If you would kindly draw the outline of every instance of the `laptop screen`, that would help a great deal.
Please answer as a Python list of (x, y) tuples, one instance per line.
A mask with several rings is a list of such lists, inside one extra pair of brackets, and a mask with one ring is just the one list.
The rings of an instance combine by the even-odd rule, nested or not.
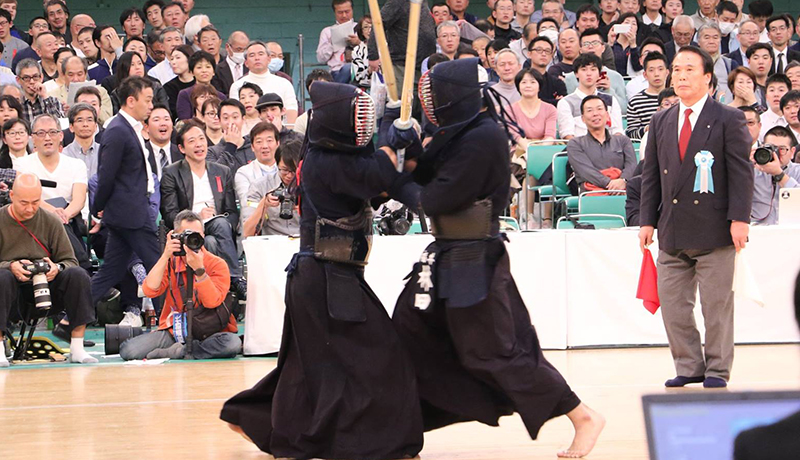
[(644, 396), (643, 400), (651, 460), (732, 460), (734, 440), (740, 432), (758, 426), (774, 423), (800, 410), (800, 392), (767, 392), (761, 393), (747, 392), (743, 393), (696, 393), (653, 395)]

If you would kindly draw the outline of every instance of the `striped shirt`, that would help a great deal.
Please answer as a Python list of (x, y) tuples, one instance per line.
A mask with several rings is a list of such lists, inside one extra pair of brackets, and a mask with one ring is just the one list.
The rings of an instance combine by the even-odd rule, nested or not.
[(647, 126), (648, 126), (653, 115), (658, 110), (658, 95), (652, 95), (643, 90), (634, 96), (628, 101), (627, 116), (628, 126), (627, 124), (626, 135), (633, 141), (639, 141), (644, 134)]

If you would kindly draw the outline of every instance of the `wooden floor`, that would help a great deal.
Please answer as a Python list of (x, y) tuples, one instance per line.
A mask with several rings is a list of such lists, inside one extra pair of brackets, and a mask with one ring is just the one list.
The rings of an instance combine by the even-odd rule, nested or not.
[[(228, 459), (271, 458), (228, 430), (217, 417), (223, 402), (231, 395), (254, 384), (275, 366), (274, 358), (212, 362), (170, 362), (159, 366), (137, 367), (118, 365), (76, 366), (0, 370), (0, 459)], [(661, 382), (674, 374), (667, 348), (564, 351), (546, 352), (547, 356), (562, 372), (582, 399), (607, 417), (608, 425), (590, 459), (648, 459), (640, 398), (641, 394), (665, 392)], [(556, 451), (568, 445), (572, 435), (570, 424), (565, 417), (548, 422), (535, 443), (529, 439), (517, 415), (502, 419), (500, 429), (473, 423), (457, 425), (426, 434), (422, 460), (510, 460), (552, 459)], [(796, 389), (800, 386), (800, 348), (796, 345), (738, 346), (730, 390)]]

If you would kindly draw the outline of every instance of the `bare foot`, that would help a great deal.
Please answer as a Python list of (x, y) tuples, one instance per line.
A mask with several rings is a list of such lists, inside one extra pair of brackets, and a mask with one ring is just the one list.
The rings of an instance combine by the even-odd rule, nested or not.
[(574, 425), (575, 431), (575, 436), (571, 445), (568, 449), (557, 453), (557, 456), (561, 458), (582, 458), (590, 453), (605, 425), (605, 420), (603, 416), (582, 403), (570, 412), (567, 415)]
[(240, 426), (231, 423), (227, 423), (228, 427), (233, 431), (239, 434), (248, 441), (252, 443), (253, 443), (252, 439), (248, 437)]

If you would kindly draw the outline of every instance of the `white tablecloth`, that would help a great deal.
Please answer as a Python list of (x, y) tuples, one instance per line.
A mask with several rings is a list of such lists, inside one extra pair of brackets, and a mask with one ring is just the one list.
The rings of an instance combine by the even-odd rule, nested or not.
[[(541, 231), (510, 234), (509, 252), (512, 272), (538, 333), (542, 347), (550, 349), (585, 346), (665, 344), (666, 338), (660, 314), (650, 315), (635, 297), (641, 260), (636, 229), (618, 230)], [(739, 343), (767, 343), (800, 341), (794, 317), (792, 297), (795, 277), (800, 267), (800, 228), (754, 227), (751, 231), (748, 259), (766, 301), (764, 308), (737, 298), (735, 340)], [(251, 355), (275, 352), (279, 349), (284, 313), (285, 268), (299, 247), (299, 240), (285, 237), (253, 237), (243, 241), (248, 263), (248, 295), (245, 328), (244, 353)], [(425, 235), (376, 237), (365, 277), (391, 316), (397, 298), (403, 287), (403, 280), (432, 237)], [(698, 301), (696, 314), (702, 331), (702, 320)]]

